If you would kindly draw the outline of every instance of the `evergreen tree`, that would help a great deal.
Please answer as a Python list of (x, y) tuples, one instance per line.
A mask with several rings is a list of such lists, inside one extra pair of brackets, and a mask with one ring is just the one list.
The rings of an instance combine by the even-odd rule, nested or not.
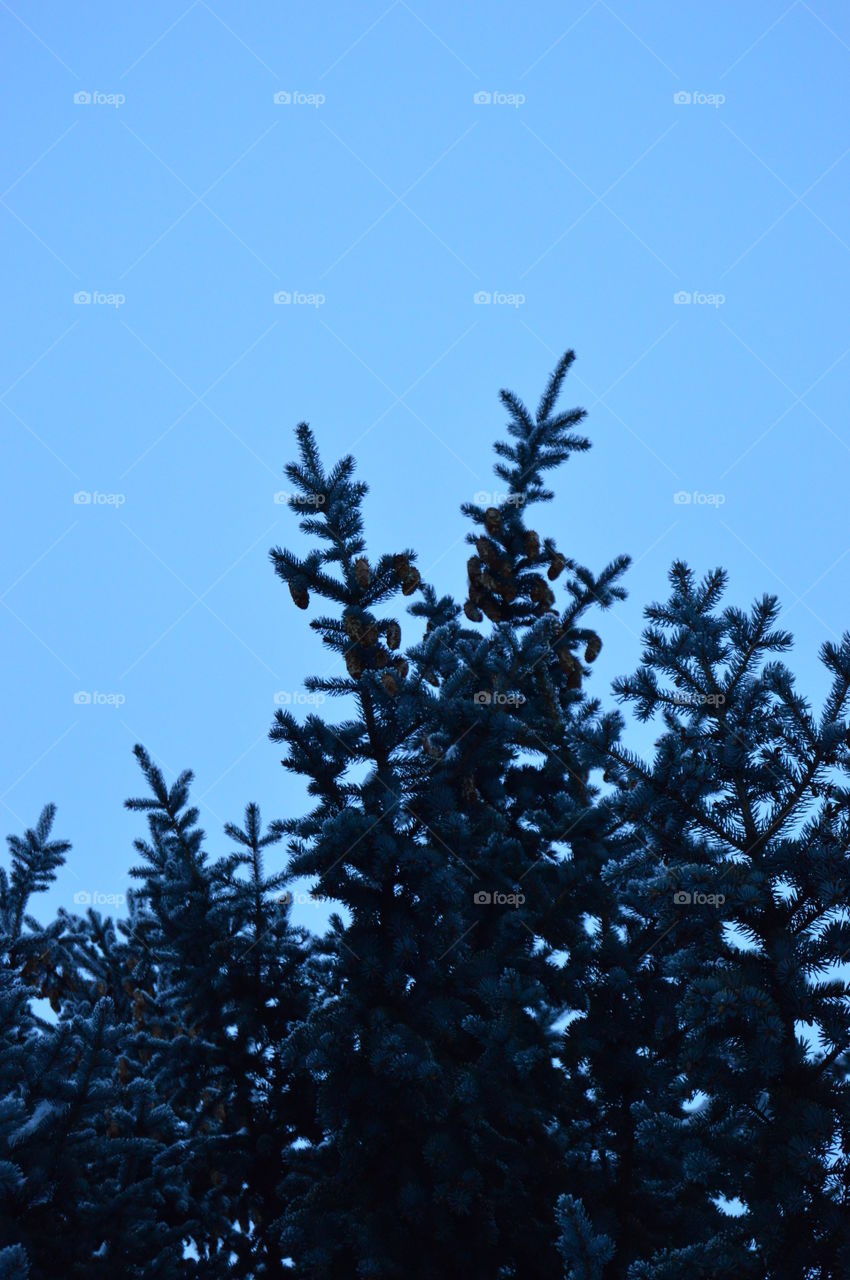
[[(324, 544), (303, 558), (275, 549), (272, 562), (300, 609), (318, 594), (342, 611), (310, 622), (327, 647), (344, 659), (348, 676), (308, 680), (310, 690), (353, 697), (355, 716), (332, 727), (314, 715), (303, 725), (281, 710), (271, 736), (287, 745), (286, 767), (306, 777), (320, 805), (306, 818), (289, 821), (295, 874), (317, 878), (316, 892), (344, 904), (351, 922), (333, 919), (334, 998), (295, 1033), (294, 1052), (307, 1054), (319, 1082), (319, 1114), (325, 1138), (302, 1158), (313, 1179), (291, 1216), (286, 1239), (312, 1276), (558, 1275), (553, 1204), (564, 1185), (554, 1022), (563, 985), (551, 958), (565, 931), (549, 917), (577, 876), (552, 845), (564, 831), (541, 806), (541, 796), (584, 806), (573, 823), (591, 828), (585, 782), (570, 759), (567, 724), (582, 700), (580, 646), (592, 662), (601, 641), (581, 623), (587, 609), (620, 598), (621, 559), (596, 580), (526, 525), (525, 508), (552, 498), (542, 476), (589, 443), (572, 432), (584, 412), (556, 413), (556, 401), (573, 358), (570, 352), (555, 370), (534, 417), (507, 391), (510, 441), (497, 444), (497, 474), (509, 487), (499, 508), (465, 508), (475, 525), (465, 618), (494, 624), (485, 636), (461, 622), (458, 606), (421, 581), (410, 550), (368, 561), (360, 508), (367, 487), (355, 481), (350, 457), (326, 474), (308, 426), (298, 427), (300, 462), (287, 468), (303, 530)], [(419, 592), (410, 614), (426, 621), (425, 634), (400, 657), (401, 623), (378, 609), (397, 595)], [(567, 569), (568, 605), (561, 615), (542, 569), (551, 582)], [(345, 776), (354, 765), (367, 770), (359, 783)]]
[[(670, 1280), (683, 1274), (752, 1277), (761, 1280), (836, 1280), (850, 1269), (848, 1070), (850, 1063), (850, 991), (840, 968), (850, 952), (847, 889), (850, 637), (820, 650), (832, 684), (820, 715), (813, 712), (778, 655), (789, 649), (792, 638), (777, 628), (778, 601), (765, 596), (748, 613), (721, 603), (727, 576), (718, 569), (700, 582), (679, 562), (672, 569), (670, 599), (649, 608), (642, 667), (614, 687), (644, 721), (658, 715), (664, 728), (649, 764), (614, 743), (597, 740), (621, 784), (619, 804), (640, 848), (617, 876), (648, 966), (665, 992), (672, 1016), (660, 1029), (659, 1045), (674, 1067), (678, 1117), (657, 1113), (642, 1135), (651, 1158), (666, 1150), (678, 1153), (680, 1168), (655, 1189), (661, 1211), (695, 1188), (717, 1210), (693, 1234), (690, 1245), (668, 1247), (633, 1272), (637, 1280)], [(740, 1216), (723, 1214), (720, 1206), (740, 1200)]]
[[(750, 1280), (838, 1280), (850, 1274), (850, 1016), (847, 851), (850, 840), (850, 635), (820, 651), (832, 687), (817, 715), (795, 687), (773, 596), (744, 611), (723, 605), (724, 572), (700, 580), (677, 562), (667, 602), (650, 606), (642, 665), (613, 691), (660, 731), (651, 761), (629, 751), (624, 717), (586, 691), (601, 644), (592, 613), (622, 599), (623, 556), (595, 576), (537, 531), (532, 509), (552, 499), (546, 475), (590, 444), (577, 430), (584, 411), (557, 409), (572, 352), (557, 365), (535, 412), (506, 391), (507, 437), (495, 445), (502, 501), (463, 507), (471, 523), (467, 597), (461, 605), (423, 581), (410, 548), (369, 559), (352, 458), (325, 472), (310, 428), (298, 426), (299, 461), (286, 469), (310, 548), (303, 558), (275, 548), (271, 560), (299, 610), (328, 602), (310, 624), (346, 672), (307, 680), (309, 690), (346, 700), (343, 720), (278, 711), (271, 737), (285, 747), (284, 767), (306, 780), (313, 809), (263, 830), (257, 805), (224, 830), (231, 850), (212, 858), (184, 772), (171, 785), (141, 746), (135, 750), (151, 794), (127, 804), (149, 821), (124, 920), (64, 912), (45, 925), (31, 913), (71, 846), (52, 837), (53, 807), (23, 836), (10, 837), (9, 869), (0, 868), (0, 1280), (263, 1278), (426, 1280), (678, 1280), (682, 1275)], [(290, 925), (288, 884), (298, 876), (340, 907), (320, 940)], [(288, 840), (289, 865), (270, 873), (265, 858)]]
[(275, 822), (264, 836), (258, 806), (246, 806), (244, 828), (229, 823), (225, 829), (238, 851), (214, 862), (208, 860), (196, 810), (189, 805), (190, 772), (182, 774), (170, 788), (145, 751), (137, 746), (136, 754), (154, 796), (126, 802), (129, 808), (148, 814), (150, 840), (135, 842), (146, 862), (133, 873), (141, 880), (146, 910), (137, 921), (135, 934), (157, 958), (157, 986), (143, 995), (137, 1039), (141, 1060), (156, 1079), (157, 1089), (179, 1113), (184, 1137), (183, 1170), (189, 1181), (189, 1202), (194, 1215), (183, 1227), (199, 1253), (203, 1275), (278, 1277), (286, 1271), (275, 1224), (284, 1206), (279, 1195), (292, 1142), (314, 1133), (312, 1082), (305, 1071), (282, 1066), (282, 1048), (292, 1025), (307, 1016), (311, 992), (307, 978), (309, 947), (305, 933), (289, 925), (284, 873), (266, 875), (263, 853), (282, 838), (282, 826)]

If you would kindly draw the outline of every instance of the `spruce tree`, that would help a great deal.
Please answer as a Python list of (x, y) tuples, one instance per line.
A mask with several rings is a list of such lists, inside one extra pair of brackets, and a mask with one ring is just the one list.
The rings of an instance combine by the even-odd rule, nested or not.
[[(674, 1067), (678, 1116), (656, 1114), (641, 1136), (651, 1158), (677, 1152), (680, 1168), (657, 1188), (661, 1212), (697, 1190), (713, 1215), (694, 1225), (691, 1243), (668, 1247), (630, 1273), (638, 1280), (670, 1280), (683, 1274), (751, 1276), (760, 1280), (836, 1280), (850, 1271), (850, 1131), (848, 1127), (850, 1032), (847, 982), (840, 967), (850, 953), (847, 889), (850, 636), (820, 649), (832, 685), (820, 714), (814, 713), (779, 656), (791, 646), (791, 635), (777, 628), (778, 602), (767, 595), (747, 612), (721, 604), (727, 576), (718, 569), (699, 581), (681, 562), (671, 570), (671, 596), (649, 608), (642, 666), (614, 687), (644, 721), (658, 716), (662, 730), (650, 763), (610, 742), (599, 744), (621, 784), (619, 804), (640, 848), (618, 877), (647, 964), (664, 990), (672, 1015), (660, 1026), (659, 1045)], [(737, 1201), (743, 1206), (738, 1217), (722, 1213), (720, 1206)]]
[[(319, 803), (309, 816), (285, 824), (293, 839), (292, 873), (316, 878), (316, 892), (345, 906), (349, 920), (333, 920), (334, 998), (297, 1031), (292, 1052), (306, 1053), (319, 1081), (319, 1115), (325, 1138), (302, 1156), (313, 1182), (296, 1203), (285, 1238), (312, 1276), (403, 1275), (559, 1276), (553, 1205), (564, 1183), (554, 1025), (564, 986), (551, 955), (566, 933), (554, 910), (578, 875), (552, 845), (564, 832), (540, 797), (584, 807), (570, 819), (589, 828), (591, 799), (566, 746), (569, 721), (583, 702), (581, 650), (592, 662), (601, 642), (581, 621), (588, 608), (621, 598), (622, 558), (596, 579), (526, 525), (525, 508), (552, 498), (542, 476), (589, 443), (572, 432), (584, 412), (556, 413), (556, 401), (573, 358), (570, 352), (555, 370), (534, 416), (508, 391), (509, 441), (497, 444), (497, 474), (508, 489), (498, 508), (465, 508), (475, 525), (464, 622), (458, 605), (422, 582), (410, 550), (368, 560), (360, 507), (367, 488), (354, 480), (351, 457), (325, 473), (310, 428), (298, 427), (300, 462), (287, 468), (303, 530), (321, 543), (303, 559), (276, 548), (271, 556), (297, 607), (307, 609), (313, 595), (331, 601), (337, 611), (310, 624), (346, 665), (347, 675), (308, 680), (308, 689), (353, 700), (353, 717), (333, 726), (314, 714), (301, 726), (289, 712), (278, 711), (272, 737), (288, 746), (285, 767), (306, 777)], [(398, 594), (421, 596), (408, 611), (426, 626), (399, 658), (402, 624), (384, 608)], [(550, 584), (566, 569), (568, 603), (560, 614)], [(470, 627), (486, 615), (492, 626), (483, 633)], [(359, 782), (345, 776), (352, 767), (366, 772)]]

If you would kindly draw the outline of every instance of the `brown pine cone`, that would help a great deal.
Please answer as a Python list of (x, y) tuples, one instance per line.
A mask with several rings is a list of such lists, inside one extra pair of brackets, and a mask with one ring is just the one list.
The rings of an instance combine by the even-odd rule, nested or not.
[(482, 622), (484, 614), (471, 599), (465, 602), (464, 607), (464, 612), (467, 618), (473, 622)]
[(392, 650), (397, 650), (401, 642), (401, 630), (399, 624), (395, 621), (391, 621), (386, 628), (386, 640), (388, 647)]
[(533, 530), (528, 530), (525, 535), (525, 554), (528, 559), (536, 559), (540, 553), (540, 542), (539, 535)]
[(292, 581), (288, 584), (292, 600), (298, 608), (303, 610), (308, 608), (309, 603), (309, 594), (306, 588), (301, 584), (297, 584)]
[(597, 658), (601, 650), (602, 644), (601, 639), (595, 635), (588, 640), (585, 652), (585, 662), (592, 663)]
[(552, 557), (548, 571), (548, 578), (554, 581), (560, 574), (566, 566), (566, 560), (564, 556), (559, 553), (555, 553)]
[(417, 589), (421, 582), (421, 575), (414, 566), (404, 580), (402, 586), (402, 591), (405, 596), (409, 596)]
[(392, 697), (395, 697), (399, 694), (398, 685), (395, 679), (389, 672), (385, 672), (382, 678), (382, 684), (387, 693)]
[(370, 580), (370, 567), (367, 557), (360, 557), (355, 561), (354, 570), (356, 580), (361, 589), (368, 587)]
[(484, 522), (487, 533), (493, 536), (501, 532), (502, 526), (502, 519), (501, 514), (497, 508), (493, 507), (489, 507), (485, 512)]

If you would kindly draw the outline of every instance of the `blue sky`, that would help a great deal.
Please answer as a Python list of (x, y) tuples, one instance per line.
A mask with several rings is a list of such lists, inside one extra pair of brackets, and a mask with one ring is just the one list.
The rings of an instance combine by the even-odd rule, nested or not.
[(169, 773), (193, 767), (204, 824), (221, 850), (220, 828), (254, 798), (269, 818), (299, 811), (305, 799), (267, 738), (276, 695), (295, 699), (306, 675), (329, 664), (266, 561), (271, 544), (300, 545), (294, 517), (277, 502), (297, 420), (312, 422), (328, 461), (352, 450), (372, 490), (366, 507), (373, 552), (416, 546), (424, 574), (442, 588), (462, 591), (465, 557), (459, 503), (494, 487), (489, 446), (504, 424), (495, 393), (505, 384), (532, 400), (564, 347), (579, 354), (567, 396), (588, 409), (593, 451), (564, 469), (542, 531), (594, 568), (624, 550), (634, 556), (629, 599), (605, 623), (595, 689), (638, 664), (642, 606), (665, 593), (669, 562), (683, 556), (699, 571), (725, 564), (735, 602), (778, 591), (797, 642), (795, 668), (811, 697), (824, 691), (816, 648), (846, 628), (850, 540), (844, 518), (850, 454), (845, 408), (848, 384), (850, 11), (836, 0), (734, 3), (407, 4), (166, 3), (76, 8), (11, 1), (0, 6), (6, 145), (2, 166), (4, 329), (0, 357), (6, 533), (0, 553), (5, 710), (0, 787), (6, 830), (20, 830), (51, 799), (76, 849), (48, 900), (72, 908), (74, 893), (123, 893), (139, 823), (120, 806), (139, 786), (131, 746), (141, 740)]

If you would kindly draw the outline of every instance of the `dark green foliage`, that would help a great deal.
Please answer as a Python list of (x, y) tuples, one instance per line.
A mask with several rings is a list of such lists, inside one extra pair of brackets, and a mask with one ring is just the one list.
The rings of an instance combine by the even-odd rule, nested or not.
[[(568, 556), (531, 515), (553, 498), (547, 474), (588, 447), (581, 410), (558, 410), (572, 352), (554, 370), (535, 413), (506, 391), (507, 438), (495, 444), (502, 501), (462, 508), (470, 521), (467, 599), (459, 603), (422, 579), (409, 547), (368, 557), (361, 483), (348, 456), (326, 472), (309, 426), (297, 427), (299, 460), (286, 468), (308, 552), (271, 551), (273, 567), (331, 655), (337, 668), (306, 687), (342, 701), (340, 718), (278, 710), (271, 736), (311, 797), (308, 811), (263, 828), (256, 804), (224, 831), (228, 848), (212, 857), (184, 773), (171, 783), (141, 746), (135, 750), (150, 794), (127, 805), (147, 819), (125, 918), (115, 923), (92, 910), (39, 923), (30, 899), (49, 887), (71, 846), (52, 838), (53, 808), (10, 846), (9, 870), (0, 869), (0, 1279), (317, 1280), (654, 1280), (841, 1280), (850, 1274), (850, 1006), (847, 848), (850, 841), (850, 636), (820, 653), (832, 685), (819, 715), (796, 690), (773, 597), (745, 612), (723, 605), (726, 575), (673, 566), (671, 598), (648, 609), (643, 662), (613, 693), (659, 730), (651, 761), (630, 752), (622, 713), (587, 695), (602, 613), (623, 598), (624, 556), (597, 575)], [(290, 925), (288, 884), (300, 877), (335, 910), (321, 939)]]

